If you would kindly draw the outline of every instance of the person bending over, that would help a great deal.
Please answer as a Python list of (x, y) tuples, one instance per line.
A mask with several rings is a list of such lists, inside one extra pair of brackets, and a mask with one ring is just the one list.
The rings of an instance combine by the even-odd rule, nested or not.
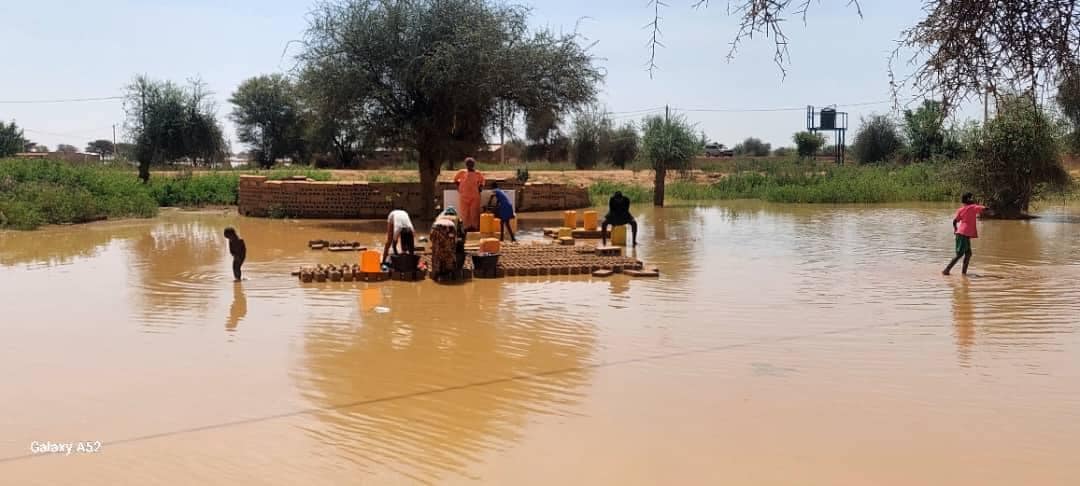
[(608, 226), (629, 225), (632, 232), (632, 242), (633, 246), (637, 245), (636, 237), (638, 227), (635, 219), (630, 212), (630, 200), (621, 193), (621, 191), (616, 191), (609, 201), (609, 211), (605, 216), (601, 224), (601, 228), (602, 244), (606, 245), (607, 230)]
[(397, 208), (389, 213), (387, 220), (387, 234), (383, 254), (383, 262), (385, 263), (389, 258), (391, 250), (396, 256), (400, 242), (401, 253), (411, 255), (415, 254), (415, 245), (414, 228), (410, 218), (407, 212), (400, 208)]

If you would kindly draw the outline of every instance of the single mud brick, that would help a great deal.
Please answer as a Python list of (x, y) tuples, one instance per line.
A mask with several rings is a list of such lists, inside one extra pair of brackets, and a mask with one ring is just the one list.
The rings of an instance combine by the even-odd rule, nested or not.
[(592, 272), (592, 276), (597, 277), (610, 277), (613, 273), (613, 271), (605, 269), (602, 269)]
[(622, 265), (617, 264), (612, 266), (612, 271), (615, 273), (622, 273), (624, 268), (623, 269), (623, 265)]
[(507, 274), (506, 270), (499, 268), (501, 269), (496, 269), (495, 274), (495, 278), (503, 278), (507, 276)]
[(659, 277), (659, 272), (657, 271), (628, 270), (628, 271), (623, 272), (627, 275), (634, 277)]
[(539, 274), (539, 269), (535, 267), (532, 267), (528, 269), (527, 274), (529, 276), (538, 276)]
[(328, 279), (326, 273), (320, 272), (319, 272), (315, 274), (315, 280), (318, 282), (324, 282)]

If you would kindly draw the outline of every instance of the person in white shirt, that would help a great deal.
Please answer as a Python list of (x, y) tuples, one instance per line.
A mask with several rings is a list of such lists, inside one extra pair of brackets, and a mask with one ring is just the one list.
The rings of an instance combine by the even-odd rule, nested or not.
[(389, 213), (387, 220), (387, 235), (383, 253), (383, 262), (385, 263), (389, 258), (391, 249), (394, 254), (398, 254), (398, 244), (400, 241), (401, 252), (407, 254), (411, 255), (415, 254), (414, 228), (407, 212), (400, 208), (397, 208)]

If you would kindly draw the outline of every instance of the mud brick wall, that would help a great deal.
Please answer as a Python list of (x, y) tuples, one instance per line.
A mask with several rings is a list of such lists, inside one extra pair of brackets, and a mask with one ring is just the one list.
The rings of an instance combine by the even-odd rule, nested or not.
[[(383, 219), (397, 202), (411, 214), (419, 214), (422, 206), (420, 183), (372, 183), (361, 181), (341, 181), (329, 182), (288, 180), (271, 182), (264, 176), (245, 176), (240, 177), (238, 200), (239, 212), (244, 215), (265, 217), (278, 214), (297, 218)], [(502, 188), (516, 191), (517, 197), (515, 204), (519, 212), (575, 209), (591, 206), (585, 188), (558, 184), (521, 184), (514, 181), (499, 181)], [(441, 206), (442, 191), (456, 188), (453, 183), (444, 182), (437, 185), (436, 204)]]
[(549, 183), (527, 183), (521, 191), (517, 203), (518, 210), (524, 212), (550, 211), (585, 208), (590, 207), (591, 203), (586, 189), (570, 185)]

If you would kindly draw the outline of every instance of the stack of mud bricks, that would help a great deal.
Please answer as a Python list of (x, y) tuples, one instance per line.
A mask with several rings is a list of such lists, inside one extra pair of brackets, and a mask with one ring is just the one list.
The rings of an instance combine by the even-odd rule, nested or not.
[[(291, 180), (283, 181), (270, 181), (264, 176), (242, 175), (240, 179), (238, 199), (239, 212), (244, 215), (265, 217), (275, 213), (298, 218), (382, 219), (398, 204), (412, 214), (419, 215), (423, 206), (420, 183), (370, 183), (362, 181), (348, 181), (328, 182)], [(570, 209), (589, 206), (588, 192), (582, 188), (558, 184), (525, 184), (500, 181), (500, 188), (516, 191), (518, 212)], [(456, 189), (454, 183), (442, 182), (437, 187), (435, 203), (441, 205), (442, 191)]]

